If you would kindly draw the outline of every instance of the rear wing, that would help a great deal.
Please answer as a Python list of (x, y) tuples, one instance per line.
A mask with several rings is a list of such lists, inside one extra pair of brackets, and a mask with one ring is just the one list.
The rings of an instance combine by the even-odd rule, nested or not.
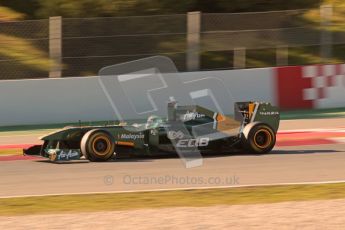
[(237, 102), (234, 104), (235, 118), (235, 119), (239, 121), (243, 121), (245, 125), (252, 122), (260, 122), (268, 124), (276, 133), (278, 129), (280, 121), (280, 113), (278, 107), (274, 106), (273, 107), (270, 103), (264, 102), (254, 102), (250, 101), (248, 102)]
[(198, 120), (202, 122), (212, 122), (215, 120), (219, 120), (222, 116), (223, 118), (222, 114), (213, 111), (203, 107), (196, 105), (179, 105), (175, 102), (169, 102), (168, 105), (168, 121), (180, 121), (184, 122), (193, 120), (198, 121)]

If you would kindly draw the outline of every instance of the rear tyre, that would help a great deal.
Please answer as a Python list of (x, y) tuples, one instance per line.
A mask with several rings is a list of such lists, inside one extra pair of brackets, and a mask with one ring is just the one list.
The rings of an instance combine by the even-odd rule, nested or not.
[(264, 124), (257, 124), (252, 127), (245, 133), (243, 133), (242, 138), (242, 144), (245, 149), (252, 153), (257, 154), (264, 154), (270, 152), (273, 148), (275, 144), (276, 140), (276, 136), (273, 130), (268, 125)]
[(85, 158), (89, 160), (90, 161), (107, 161), (113, 157), (115, 150), (115, 140), (113, 136), (108, 132), (104, 130), (99, 129), (95, 129), (87, 132), (83, 137), (81, 141), (81, 151)]

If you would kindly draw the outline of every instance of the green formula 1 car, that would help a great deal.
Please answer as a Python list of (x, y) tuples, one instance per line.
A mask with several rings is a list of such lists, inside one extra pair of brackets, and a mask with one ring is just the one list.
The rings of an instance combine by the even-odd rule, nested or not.
[(271, 151), (275, 144), (280, 118), (278, 108), (268, 103), (258, 102), (235, 102), (234, 117), (229, 117), (198, 106), (181, 106), (171, 101), (168, 105), (168, 114), (166, 120), (156, 116), (150, 116), (146, 123), (129, 125), (125, 124), (97, 126), (90, 126), (68, 127), (42, 137), (43, 145), (36, 145), (22, 151), (27, 155), (40, 155), (54, 161), (77, 160), (83, 158), (93, 161), (108, 161), (126, 149), (133, 149), (129, 152), (134, 155), (160, 155), (165, 153), (181, 151), (188, 155), (188, 151), (211, 152), (217, 153), (224, 152), (243, 151), (258, 154), (262, 154)]

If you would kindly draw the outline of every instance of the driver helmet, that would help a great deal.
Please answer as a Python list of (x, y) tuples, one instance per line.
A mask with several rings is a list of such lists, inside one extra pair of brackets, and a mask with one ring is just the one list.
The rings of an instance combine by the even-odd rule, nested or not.
[(148, 117), (146, 125), (147, 128), (156, 128), (164, 121), (161, 118), (155, 115), (152, 115)]

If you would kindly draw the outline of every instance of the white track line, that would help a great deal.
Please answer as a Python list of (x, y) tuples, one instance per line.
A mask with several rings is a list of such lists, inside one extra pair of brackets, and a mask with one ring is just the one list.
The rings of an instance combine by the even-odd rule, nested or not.
[(41, 194), (37, 195), (5, 196), (0, 196), (0, 199), (17, 198), (43, 197), (50, 196), (54, 196), (77, 195), (86, 195), (109, 194), (128, 193), (151, 192), (155, 192), (174, 191), (193, 190), (214, 189), (235, 188), (258, 187), (276, 186), (293, 185), (313, 185), (330, 184), (345, 183), (345, 180), (338, 180), (337, 181), (333, 181), (311, 182), (298, 182), (282, 183), (260, 184), (239, 185), (231, 186), (199, 187), (187, 187), (164, 189), (139, 190), (131, 190), (115, 191), (93, 192), (71, 193), (61, 193)]
[(326, 138), (329, 140), (334, 141), (338, 143), (342, 143), (340, 144), (345, 143), (345, 137), (334, 137), (332, 138)]

